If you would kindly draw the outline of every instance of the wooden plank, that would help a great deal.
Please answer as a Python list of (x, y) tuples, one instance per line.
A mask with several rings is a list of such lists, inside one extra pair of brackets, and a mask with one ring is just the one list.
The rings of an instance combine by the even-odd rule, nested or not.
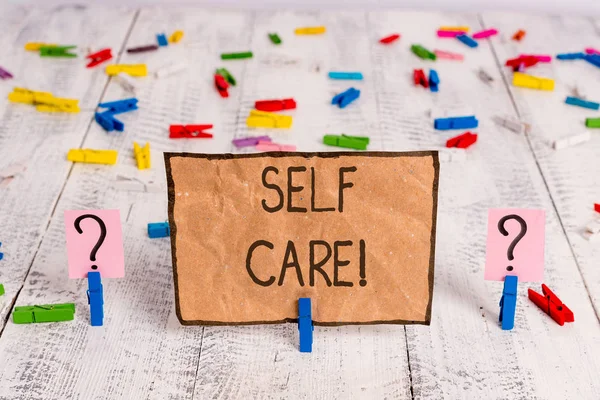
[[(386, 11), (369, 14), (373, 42), (384, 35), (397, 31), (403, 35), (399, 46), (373, 46), (374, 69), (380, 71), (376, 88), (385, 148), (391, 150), (427, 149), (443, 146), (446, 139), (463, 131), (441, 132), (432, 130), (433, 121), (429, 114), (476, 115), (480, 122), (478, 142), (466, 152), (466, 161), (441, 162), (435, 289), (431, 327), (406, 326), (414, 398), (564, 398), (571, 397), (592, 398), (600, 389), (597, 379), (600, 330), (582, 280), (540, 174), (525, 138), (495, 125), (492, 121), (494, 115), (515, 114), (488, 42), (481, 41), (478, 49), (470, 49), (454, 39), (437, 39), (434, 32), (441, 25), (468, 25), (475, 30), (481, 29), (476, 15), (393, 12)], [(503, 283), (483, 281), (487, 211), (491, 207), (543, 208), (547, 210), (546, 282), (575, 310), (577, 322), (560, 327), (527, 299), (526, 288), (531, 287), (540, 291), (539, 283), (520, 284), (515, 329), (509, 332), (500, 330), (497, 319)], [(408, 48), (414, 42), (429, 48), (460, 52), (466, 56), (464, 63), (451, 61), (425, 62), (415, 57)], [(413, 87), (410, 74), (414, 68), (436, 68), (441, 79), (440, 92), (435, 95), (423, 89)], [(532, 33), (537, 30), (536, 19), (523, 16), (529, 23), (509, 29), (504, 26), (513, 20), (507, 18), (499, 29), (505, 34), (522, 26)], [(476, 75), (481, 67), (496, 80), (489, 86), (481, 82)], [(577, 376), (570, 371), (587, 371)]]
[[(133, 11), (92, 7), (68, 7), (49, 9), (36, 9), (8, 8), (1, 18), (7, 15), (10, 22), (2, 26), (8, 30), (2, 38), (5, 44), (0, 51), (2, 55), (2, 64), (16, 77), (0, 84), (0, 152), (0, 174), (15, 175), (14, 179), (0, 178), (0, 221), (0, 240), (3, 244), (0, 249), (4, 254), (0, 270), (0, 282), (4, 284), (7, 293), (0, 300), (0, 332), (12, 304), (23, 283), (47, 227), (51, 215), (72, 165), (65, 160), (68, 148), (80, 146), (92, 117), (91, 108), (96, 105), (107, 80), (100, 68), (86, 70), (83, 58), (69, 59), (41, 58), (39, 54), (24, 51), (25, 42), (45, 40), (58, 43), (88, 44), (93, 43), (118, 50), (132, 21)], [(80, 114), (39, 113), (30, 105), (9, 103), (6, 98), (14, 85), (41, 91), (50, 91), (57, 96), (80, 99)]]
[[(589, 241), (582, 235), (588, 223), (598, 218), (599, 214), (593, 211), (593, 203), (600, 203), (600, 164), (595, 162), (600, 146), (600, 139), (595, 130), (591, 130), (592, 140), (584, 144), (561, 150), (554, 150), (552, 145), (555, 140), (585, 132), (585, 118), (600, 116), (599, 112), (565, 104), (565, 97), (576, 95), (575, 89), (589, 100), (600, 103), (600, 69), (583, 60), (565, 61), (553, 59), (551, 64), (537, 65), (527, 70), (529, 74), (544, 76), (555, 79), (556, 83), (554, 92), (545, 92), (519, 88), (509, 85), (511, 96), (521, 117), (532, 124), (531, 133), (527, 136), (552, 197), (553, 205), (560, 218), (561, 226), (568, 238), (579, 269), (597, 314), (600, 319), (600, 271), (597, 266), (600, 255), (600, 242)], [(525, 40), (520, 44), (510, 40), (493, 41), (500, 63), (521, 53), (552, 54), (583, 51), (586, 47), (594, 47), (600, 38), (600, 30), (588, 18), (527, 18), (521, 15), (486, 14), (484, 20), (487, 26), (496, 26), (506, 32), (534, 24), (535, 30), (529, 29)], [(504, 68), (506, 79), (510, 82), (510, 69)]]

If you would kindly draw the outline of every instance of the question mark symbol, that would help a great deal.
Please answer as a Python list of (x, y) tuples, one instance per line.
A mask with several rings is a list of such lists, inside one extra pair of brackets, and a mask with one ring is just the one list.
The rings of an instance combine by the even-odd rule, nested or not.
[[(105, 239), (106, 235), (106, 227), (104, 223), (100, 218), (95, 215), (89, 214), (85, 214), (78, 217), (74, 222), (75, 230), (80, 234), (84, 233), (80, 226), (81, 221), (88, 218), (94, 219), (100, 227), (101, 232), (96, 244), (93, 248), (90, 254), (90, 260), (95, 263), (96, 257), (97, 252), (103, 243)], [(93, 265), (90, 267), (95, 271), (98, 267), (97, 265)]]
[[(499, 220), (498, 225), (498, 229), (502, 235), (507, 236), (509, 235), (509, 232), (504, 228), (504, 224), (509, 220), (516, 220), (520, 225), (520, 232), (511, 243), (507, 251), (507, 257), (510, 262), (515, 258), (513, 253), (514, 249), (519, 242), (525, 235), (527, 231), (527, 225), (524, 219), (517, 215), (513, 214), (503, 217)], [(513, 271), (513, 266), (508, 265), (506, 269), (509, 271)]]

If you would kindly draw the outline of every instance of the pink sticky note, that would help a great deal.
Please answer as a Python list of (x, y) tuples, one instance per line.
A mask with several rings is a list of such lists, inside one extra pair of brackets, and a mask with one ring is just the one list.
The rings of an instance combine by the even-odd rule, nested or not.
[(102, 278), (124, 278), (124, 254), (119, 210), (69, 210), (64, 213), (67, 246), (69, 279), (87, 278), (87, 272), (99, 271)]
[(488, 229), (485, 272), (484, 279), (502, 281), (506, 275), (517, 275), (520, 282), (538, 282), (543, 281), (545, 237), (545, 210), (519, 209), (490, 209), (488, 215)]

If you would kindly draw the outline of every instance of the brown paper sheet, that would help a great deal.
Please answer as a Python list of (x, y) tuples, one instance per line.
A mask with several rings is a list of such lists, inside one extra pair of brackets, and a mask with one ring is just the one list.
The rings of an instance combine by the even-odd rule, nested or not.
[(181, 323), (187, 325), (225, 325), (275, 323), (298, 320), (297, 300), (301, 297), (311, 297), (313, 322), (317, 325), (372, 324), (429, 324), (432, 305), (439, 164), (437, 152), (342, 152), (338, 153), (267, 153), (236, 155), (216, 154), (165, 153), (177, 315)]

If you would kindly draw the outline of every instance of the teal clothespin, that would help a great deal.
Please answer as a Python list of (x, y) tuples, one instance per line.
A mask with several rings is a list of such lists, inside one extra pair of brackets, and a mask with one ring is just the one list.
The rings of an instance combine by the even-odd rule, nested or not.
[(76, 46), (73, 45), (69, 46), (40, 46), (40, 55), (43, 57), (64, 57), (73, 58), (78, 55), (67, 52), (72, 49), (76, 48)]
[(328, 145), (345, 148), (349, 148), (359, 150), (366, 150), (370, 140), (369, 137), (351, 136), (342, 134), (344, 135), (325, 135), (323, 138), (323, 143)]
[(75, 307), (74, 303), (65, 303), (63, 304), (59, 304), (39, 305), (15, 307), (13, 314), (13, 322), (16, 324), (22, 324), (52, 322), (69, 321), (74, 319)]

